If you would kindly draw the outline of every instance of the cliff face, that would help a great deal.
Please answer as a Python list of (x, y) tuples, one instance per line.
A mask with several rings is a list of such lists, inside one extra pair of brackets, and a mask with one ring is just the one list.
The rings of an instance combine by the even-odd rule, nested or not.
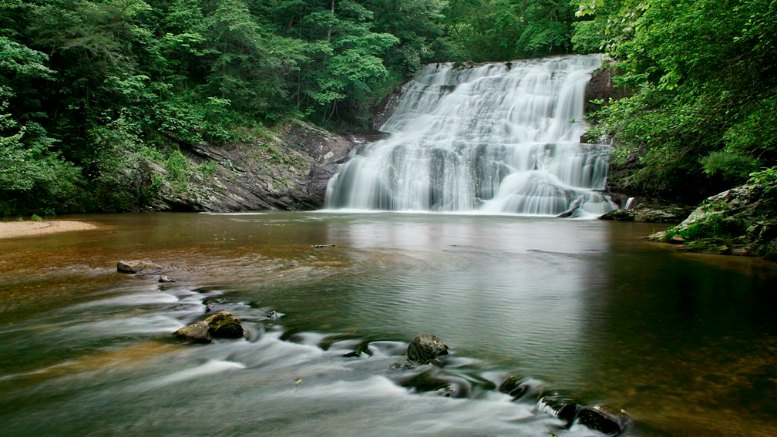
[(602, 101), (605, 105), (610, 99), (615, 100), (626, 97), (631, 95), (630, 91), (626, 88), (615, 84), (613, 79), (618, 75), (617, 67), (615, 62), (611, 60), (606, 60), (599, 69), (594, 72), (586, 88), (585, 96), (586, 108), (586, 113), (589, 114), (602, 106), (600, 104), (592, 103), (592, 101)]
[(328, 180), (336, 173), (338, 164), (344, 161), (356, 143), (354, 139), (338, 136), (306, 123), (296, 122), (285, 127), (273, 137), (250, 144), (236, 144), (216, 147), (204, 143), (182, 151), (188, 162), (188, 179), (182, 183), (169, 181), (167, 170), (161, 166), (151, 163), (149, 171), (157, 174), (160, 185), (150, 203), (149, 209), (159, 211), (197, 211), (228, 212), (252, 210), (308, 210), (323, 207)]

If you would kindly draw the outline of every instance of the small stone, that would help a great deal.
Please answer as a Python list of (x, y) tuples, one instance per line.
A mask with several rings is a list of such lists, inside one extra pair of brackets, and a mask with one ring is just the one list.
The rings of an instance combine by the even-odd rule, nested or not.
[(176, 282), (175, 280), (166, 275), (161, 275), (159, 278), (159, 282), (162, 283), (172, 283)]

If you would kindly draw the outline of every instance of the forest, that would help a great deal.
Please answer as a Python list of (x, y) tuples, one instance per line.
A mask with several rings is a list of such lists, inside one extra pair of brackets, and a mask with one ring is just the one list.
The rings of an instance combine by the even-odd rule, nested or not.
[(151, 160), (173, 172), (181, 170), (182, 150), (204, 141), (212, 145), (253, 142), (292, 120), (304, 120), (337, 132), (367, 130), (374, 106), (427, 63), (503, 61), (568, 53), (605, 53), (612, 59), (618, 85), (628, 90), (628, 97), (615, 101), (597, 101), (589, 136), (614, 143), (613, 163), (631, 167), (623, 186), (630, 193), (689, 203), (751, 179), (777, 181), (777, 61), (777, 0), (532, 0), (40, 0), (3, 0), (0, 4), (0, 216), (39, 215), (94, 211), (130, 211), (142, 208), (154, 189), (138, 189), (138, 163)]

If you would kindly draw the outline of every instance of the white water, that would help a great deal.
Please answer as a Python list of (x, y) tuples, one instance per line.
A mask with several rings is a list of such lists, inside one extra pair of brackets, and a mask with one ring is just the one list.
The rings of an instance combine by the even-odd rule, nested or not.
[(427, 65), (410, 83), (393, 114), (380, 130), (391, 134), (388, 138), (361, 146), (328, 184), (326, 208), (382, 210), (443, 211), (556, 215), (569, 211), (577, 215), (599, 215), (617, 207), (600, 193), (606, 184), (608, 147), (579, 143), (586, 128), (583, 118), (584, 91), (591, 74), (601, 63), (600, 55), (560, 57), (462, 68), (449, 63)]

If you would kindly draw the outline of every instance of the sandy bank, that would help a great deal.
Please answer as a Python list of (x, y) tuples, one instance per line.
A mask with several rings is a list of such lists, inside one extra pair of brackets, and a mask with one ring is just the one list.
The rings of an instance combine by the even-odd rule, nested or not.
[(77, 221), (53, 220), (55, 221), (48, 221), (34, 222), (30, 221), (20, 222), (0, 222), (0, 239), (27, 236), (32, 236), (71, 231), (90, 230), (98, 227), (89, 223)]

